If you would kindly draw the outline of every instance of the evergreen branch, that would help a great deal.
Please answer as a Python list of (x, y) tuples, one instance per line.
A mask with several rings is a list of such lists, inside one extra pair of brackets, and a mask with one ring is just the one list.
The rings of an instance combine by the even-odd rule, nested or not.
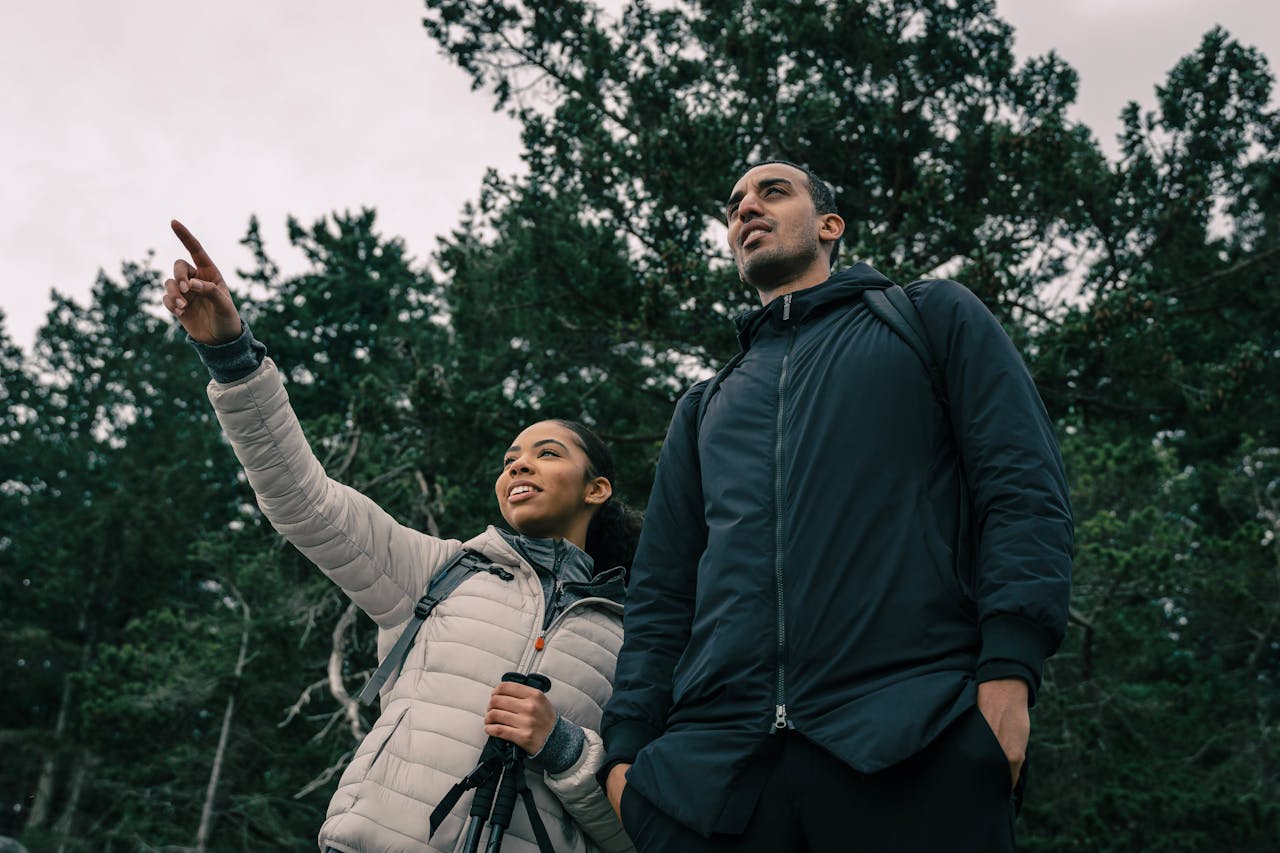
[(1234, 276), (1241, 272), (1266, 261), (1280, 257), (1280, 244), (1238, 262), (1230, 267), (1208, 274), (1196, 282), (1173, 290), (1167, 291), (1167, 295), (1177, 297), (1196, 292), (1202, 291), (1206, 285)]
[(516, 44), (504, 30), (489, 27), (489, 33), (503, 41), (511, 52), (524, 59), (526, 63), (541, 70), (557, 82), (565, 91), (578, 96), (599, 110), (601, 114), (635, 137), (639, 137), (639, 131), (627, 120), (608, 108), (598, 96), (599, 92), (595, 92), (596, 97), (592, 97), (589, 88), (580, 80), (559, 69), (553, 67), (546, 61), (526, 48)]
[(999, 298), (999, 303), (1005, 305), (1009, 305), (1034, 316), (1053, 327), (1060, 327), (1063, 321), (1054, 318), (1041, 309), (1031, 307), (1018, 298), (1011, 297), (1006, 293), (1002, 292)]
[(666, 438), (666, 433), (633, 434), (627, 435), (599, 432), (601, 438), (610, 443), (649, 443), (662, 441)]

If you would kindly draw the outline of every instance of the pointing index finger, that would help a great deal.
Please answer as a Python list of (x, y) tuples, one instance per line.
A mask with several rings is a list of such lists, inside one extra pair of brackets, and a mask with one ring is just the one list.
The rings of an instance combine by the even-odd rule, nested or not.
[(197, 267), (215, 266), (212, 260), (194, 235), (178, 220), (174, 219), (171, 223), (171, 227), (175, 234), (191, 255)]

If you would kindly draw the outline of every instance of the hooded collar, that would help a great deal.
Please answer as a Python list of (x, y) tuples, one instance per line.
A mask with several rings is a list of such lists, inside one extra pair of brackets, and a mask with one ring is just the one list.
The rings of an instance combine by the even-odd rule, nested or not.
[(891, 285), (891, 281), (865, 263), (859, 263), (837, 272), (820, 284), (773, 299), (767, 304), (742, 314), (735, 319), (740, 346), (745, 351), (766, 323), (780, 329), (804, 323), (809, 318), (832, 308), (861, 298), (862, 292), (869, 289), (882, 289)]
[(592, 579), (594, 571), (594, 562), (586, 552), (567, 540), (544, 539), (515, 534), (495, 528), (496, 532), (540, 574), (545, 574), (565, 583), (585, 583)]
[[(464, 547), (479, 551), (505, 565), (516, 567), (522, 559), (531, 565), (542, 582), (545, 596), (553, 581), (559, 579), (564, 592), (561, 603), (565, 607), (578, 599), (599, 597), (608, 599), (620, 605), (625, 601), (627, 571), (621, 566), (602, 570), (596, 575), (593, 560), (587, 553), (570, 542), (526, 537), (489, 525), (484, 532), (465, 543)], [(561, 559), (557, 575), (552, 576), (558, 544)]]

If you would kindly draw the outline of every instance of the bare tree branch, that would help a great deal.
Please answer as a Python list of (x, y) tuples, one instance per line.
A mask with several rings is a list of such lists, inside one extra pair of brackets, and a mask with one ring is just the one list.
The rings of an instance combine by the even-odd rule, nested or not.
[(297, 701), (286, 710), (286, 717), (277, 724), (277, 728), (282, 728), (287, 725), (297, 716), (301, 713), (303, 706), (310, 703), (312, 693), (328, 684), (328, 676), (315, 682), (305, 688), (300, 695)]
[(405, 464), (383, 473), (365, 482), (355, 484), (356, 490), (365, 493), (381, 483), (394, 479), (413, 467), (411, 464)]
[(355, 458), (359, 448), (361, 436), (361, 430), (357, 429), (352, 434), (352, 439), (346, 455), (341, 463), (331, 475), (335, 479), (339, 479), (345, 474), (352, 464)]
[(437, 484), (436, 493), (433, 497), (429, 484), (421, 470), (415, 470), (414, 474), (422, 496), (422, 509), (426, 522), (427, 531), (432, 537), (441, 538), (441, 533), (432, 508), (439, 503), (439, 488)]
[(359, 702), (348, 694), (343, 682), (343, 666), (345, 662), (345, 635), (347, 630), (355, 621), (358, 610), (355, 603), (351, 602), (344, 611), (332, 633), (332, 642), (328, 665), (328, 681), (330, 693), (341, 706), (348, 721), (353, 738), (358, 742), (364, 739), (365, 733), (359, 712)]
[(328, 767), (301, 789), (292, 796), (294, 800), (300, 799), (328, 782), (348, 764), (354, 753), (354, 749), (345, 752), (333, 765)]

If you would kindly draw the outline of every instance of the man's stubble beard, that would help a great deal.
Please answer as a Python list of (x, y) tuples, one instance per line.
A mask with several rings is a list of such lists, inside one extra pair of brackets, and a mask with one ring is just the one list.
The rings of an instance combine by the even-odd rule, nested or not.
[(764, 296), (788, 284), (805, 273), (812, 265), (815, 257), (821, 253), (821, 245), (816, 235), (812, 235), (811, 240), (792, 247), (784, 245), (758, 250), (750, 255), (740, 254), (737, 265), (741, 281)]

